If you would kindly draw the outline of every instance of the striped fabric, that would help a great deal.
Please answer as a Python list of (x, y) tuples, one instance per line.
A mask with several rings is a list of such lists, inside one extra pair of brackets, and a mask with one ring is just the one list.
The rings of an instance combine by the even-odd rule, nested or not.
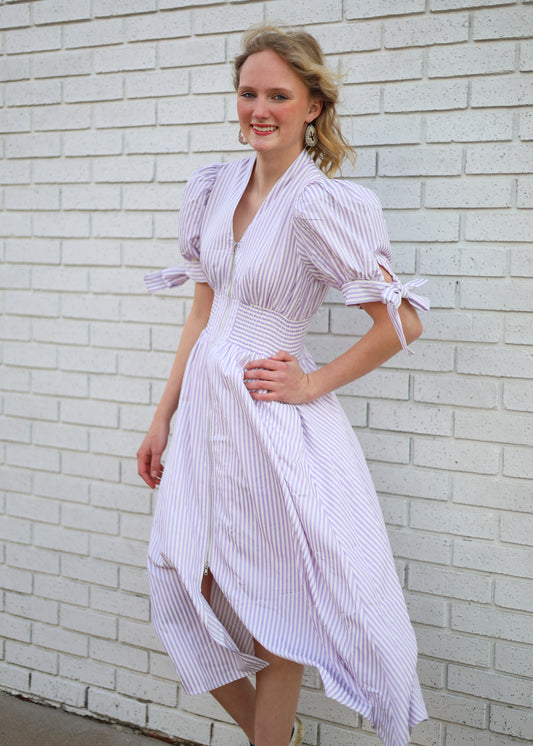
[[(178, 227), (183, 264), (146, 277), (150, 291), (178, 285), (189, 279), (208, 282), (215, 292), (211, 317), (189, 357), (154, 520), (148, 558), (155, 627), (173, 662), (186, 692), (200, 693), (259, 670), (266, 664), (254, 656), (253, 637), (276, 655), (319, 668), (327, 695), (365, 715), (387, 746), (406, 746), (412, 726), (427, 717), (416, 673), (416, 643), (395, 569), (380, 506), (360, 447), (334, 393), (302, 406), (252, 400), (242, 380), (246, 362), (284, 350), (298, 356), (304, 372), (317, 368), (305, 348), (305, 331), (331, 285), (341, 290), (348, 305), (380, 300), (386, 304), (405, 348), (397, 307), (404, 296), (420, 309), (428, 303), (413, 292), (419, 284), (384, 283), (379, 264), (390, 272), (390, 249), (379, 203), (371, 191), (324, 177), (304, 150), (275, 185), (239, 243), (233, 242), (232, 217), (253, 170), (254, 158), (203, 168), (189, 180)], [(208, 566), (214, 578), (211, 607), (199, 593), (203, 573)]]

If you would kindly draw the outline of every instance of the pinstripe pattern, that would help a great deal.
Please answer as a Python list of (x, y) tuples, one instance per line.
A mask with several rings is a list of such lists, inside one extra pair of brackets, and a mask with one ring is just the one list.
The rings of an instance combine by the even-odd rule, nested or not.
[[(188, 278), (209, 282), (216, 292), (210, 320), (190, 355), (158, 500), (149, 550), (154, 625), (175, 665), (184, 688), (191, 693), (203, 692), (260, 669), (265, 664), (253, 656), (253, 637), (274, 654), (319, 668), (327, 695), (367, 716), (387, 746), (406, 746), (412, 726), (426, 717), (416, 672), (416, 644), (392, 558), (381, 511), (361, 449), (333, 393), (304, 406), (252, 400), (242, 380), (246, 362), (284, 349), (298, 356), (304, 372), (316, 368), (304, 346), (305, 331), (331, 285), (341, 290), (348, 305), (379, 299), (386, 303), (399, 334), (403, 338), (397, 308), (403, 296), (422, 309), (428, 303), (411, 292), (418, 284), (384, 284), (379, 264), (390, 271), (390, 248), (379, 204), (374, 195), (361, 187), (325, 178), (303, 150), (272, 190), (236, 248), (232, 236), (232, 216), (251, 174), (254, 158), (200, 169), (188, 183), (180, 216), (180, 246), (184, 264), (146, 277), (149, 290), (181, 284)], [(200, 586), (206, 557), (215, 580), (211, 608), (201, 596)]]

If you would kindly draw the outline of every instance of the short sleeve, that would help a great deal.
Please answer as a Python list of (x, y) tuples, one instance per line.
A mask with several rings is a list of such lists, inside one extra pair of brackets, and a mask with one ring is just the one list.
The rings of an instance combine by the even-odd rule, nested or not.
[[(402, 284), (392, 270), (390, 242), (380, 203), (376, 195), (366, 188), (347, 182), (324, 178), (305, 187), (296, 204), (294, 220), (297, 243), (303, 261), (315, 279), (342, 291), (346, 305), (359, 305), (366, 302), (380, 301), (386, 304), (395, 329), (404, 348), (409, 354), (398, 311), (403, 297), (420, 310), (429, 310), (429, 301), (415, 294), (413, 290), (426, 281), (419, 279)], [(394, 280), (390, 283), (385, 282), (380, 267), (388, 271)]]
[(178, 245), (183, 260), (180, 265), (145, 275), (145, 284), (150, 292), (181, 285), (188, 279), (198, 282), (208, 282), (200, 262), (200, 237), (203, 218), (219, 170), (222, 164), (213, 164), (196, 170), (186, 185), (179, 214), (178, 229)]

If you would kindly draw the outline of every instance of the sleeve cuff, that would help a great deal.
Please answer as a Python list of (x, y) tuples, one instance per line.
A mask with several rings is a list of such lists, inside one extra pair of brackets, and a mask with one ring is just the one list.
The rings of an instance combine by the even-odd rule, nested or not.
[(403, 284), (396, 279), (392, 282), (359, 280), (347, 283), (341, 287), (346, 305), (358, 305), (369, 302), (378, 301), (386, 304), (389, 315), (404, 351), (411, 355), (414, 353), (408, 348), (402, 326), (398, 310), (403, 298), (407, 300), (415, 307), (420, 310), (428, 311), (430, 306), (429, 299), (414, 293), (413, 289), (417, 288), (426, 283), (426, 279), (418, 278)]
[(207, 282), (207, 279), (200, 264), (186, 264), (168, 268), (162, 270), (147, 274), (144, 277), (146, 287), (149, 292), (154, 292), (161, 290), (179, 286), (183, 284), (189, 279), (195, 282)]

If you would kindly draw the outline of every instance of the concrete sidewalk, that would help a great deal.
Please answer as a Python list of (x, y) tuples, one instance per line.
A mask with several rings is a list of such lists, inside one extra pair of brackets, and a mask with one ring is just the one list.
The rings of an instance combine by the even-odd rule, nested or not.
[(194, 746), (191, 742), (175, 739), (161, 739), (140, 734), (133, 729), (118, 725), (94, 720), (90, 718), (66, 712), (58, 708), (27, 701), (0, 691), (0, 745), (5, 746), (162, 746), (166, 743), (182, 744), (180, 746)]

